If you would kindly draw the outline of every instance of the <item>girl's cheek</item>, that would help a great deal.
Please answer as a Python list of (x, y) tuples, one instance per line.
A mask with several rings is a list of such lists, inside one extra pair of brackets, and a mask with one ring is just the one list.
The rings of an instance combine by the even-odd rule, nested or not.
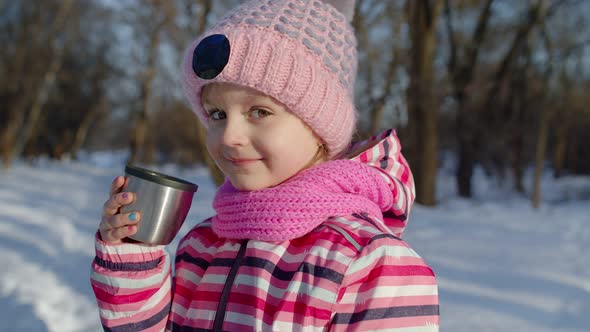
[(219, 124), (215, 123), (210, 123), (207, 132), (206, 136), (207, 144), (211, 143), (214, 144), (219, 141), (223, 134), (223, 131)]
[(217, 134), (213, 128), (209, 127), (207, 131), (206, 138), (206, 147), (210, 154), (213, 154), (216, 146), (219, 146), (220, 139), (218, 134)]

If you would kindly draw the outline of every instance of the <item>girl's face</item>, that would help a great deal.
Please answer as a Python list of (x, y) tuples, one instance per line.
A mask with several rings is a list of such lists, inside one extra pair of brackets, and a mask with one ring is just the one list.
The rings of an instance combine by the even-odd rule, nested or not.
[(217, 165), (229, 179), (235, 188), (242, 191), (253, 191), (275, 186), (288, 179), (303, 169), (317, 162), (314, 160), (321, 141), (306, 124), (293, 114), (283, 105), (270, 97), (250, 88), (228, 83), (213, 83), (204, 87), (202, 96), (203, 106), (208, 115), (207, 148)]

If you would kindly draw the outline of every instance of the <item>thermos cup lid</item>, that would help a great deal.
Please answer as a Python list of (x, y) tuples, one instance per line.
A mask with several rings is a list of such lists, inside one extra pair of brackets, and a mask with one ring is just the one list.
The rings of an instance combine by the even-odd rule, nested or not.
[(133, 176), (153, 182), (161, 185), (185, 191), (196, 192), (198, 188), (198, 185), (184, 180), (139, 167), (128, 165), (126, 165), (125, 169), (125, 173)]

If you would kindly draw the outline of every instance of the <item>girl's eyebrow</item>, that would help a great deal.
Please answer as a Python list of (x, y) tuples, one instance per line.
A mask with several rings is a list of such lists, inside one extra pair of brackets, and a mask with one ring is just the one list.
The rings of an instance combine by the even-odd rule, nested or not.
[(203, 94), (202, 96), (202, 100), (201, 101), (203, 106), (207, 104), (211, 104), (211, 103), (208, 96)]
[(245, 97), (249, 100), (255, 99), (265, 101), (271, 101), (273, 100), (269, 97), (263, 94), (253, 93), (246, 93)]
[(208, 99), (210, 98), (203, 98), (202, 101), (202, 105), (203, 107), (207, 106), (211, 106), (214, 104)]
[(260, 104), (259, 106), (275, 108), (279, 107), (284, 108), (286, 107), (282, 105), (281, 104), (281, 103), (277, 101), (272, 97), (271, 96), (254, 91), (253, 93), (248, 93), (247, 96), (249, 101), (252, 101), (252, 99), (256, 99), (256, 104)]

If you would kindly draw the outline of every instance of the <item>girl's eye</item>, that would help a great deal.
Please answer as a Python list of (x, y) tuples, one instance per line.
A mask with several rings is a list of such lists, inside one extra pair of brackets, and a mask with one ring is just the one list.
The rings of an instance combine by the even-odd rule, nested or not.
[(251, 111), (251, 116), (256, 119), (259, 119), (272, 115), (272, 113), (266, 110), (262, 109), (255, 109)]
[(207, 111), (208, 118), (215, 121), (222, 120), (226, 118), (226, 114), (225, 112), (218, 109), (212, 109), (214, 110)]

